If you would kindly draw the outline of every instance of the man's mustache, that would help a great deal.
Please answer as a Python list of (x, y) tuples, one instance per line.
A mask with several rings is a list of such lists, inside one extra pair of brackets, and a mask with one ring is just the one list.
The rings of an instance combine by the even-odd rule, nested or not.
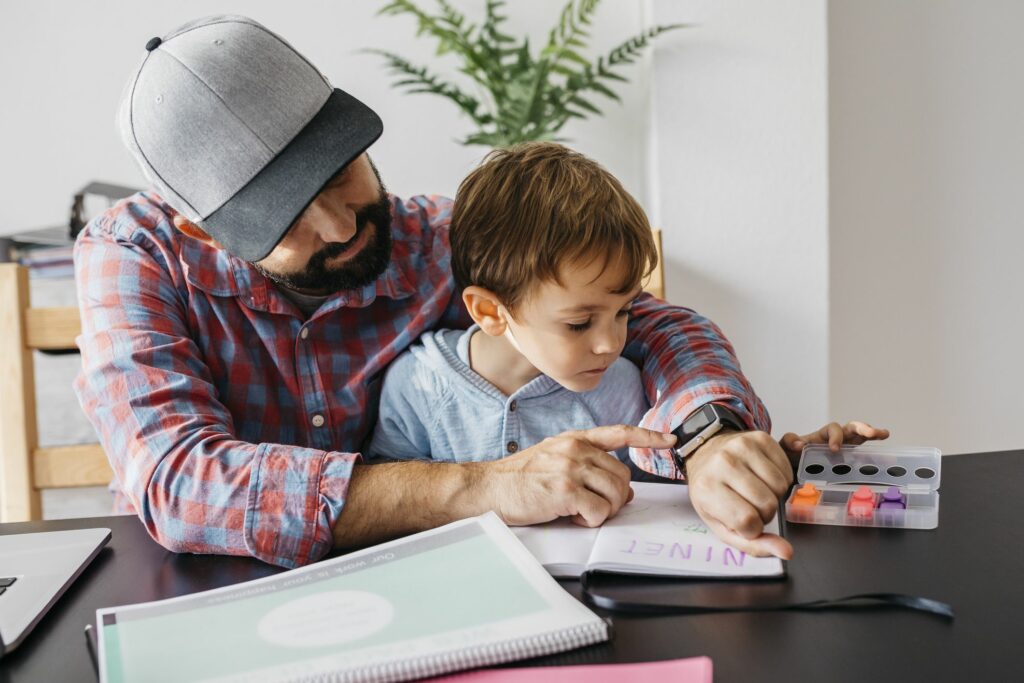
[(309, 266), (322, 266), (328, 260), (346, 253), (363, 232), (375, 213), (378, 209), (378, 203), (362, 208), (356, 215), (356, 231), (350, 239), (344, 242), (331, 242), (311, 256), (309, 262)]
[(314, 254), (311, 258), (311, 263), (315, 258), (322, 262), (340, 255), (348, 251), (354, 242), (357, 240), (364, 230), (368, 221), (364, 219), (361, 223), (357, 223), (356, 231), (350, 239), (345, 242), (331, 242)]

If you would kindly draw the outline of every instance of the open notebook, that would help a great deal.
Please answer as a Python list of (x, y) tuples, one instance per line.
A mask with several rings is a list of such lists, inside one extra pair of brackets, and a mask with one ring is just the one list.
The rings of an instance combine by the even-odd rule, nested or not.
[(407, 680), (557, 652), (609, 639), (608, 624), (569, 595), (544, 570), (494, 513), (490, 513), (267, 578), (157, 602), (98, 610), (100, 681), (292, 681)]
[[(627, 574), (737, 578), (783, 576), (783, 562), (777, 558), (761, 558), (750, 556), (724, 543), (707, 528), (690, 503), (687, 486), (668, 484), (633, 482), (635, 497), (616, 516), (600, 527), (593, 529), (578, 526), (565, 519), (538, 526), (520, 527), (512, 529), (527, 548), (554, 577), (577, 577), (586, 571), (600, 571)], [(767, 532), (778, 533), (779, 526), (777, 517), (765, 527)]]

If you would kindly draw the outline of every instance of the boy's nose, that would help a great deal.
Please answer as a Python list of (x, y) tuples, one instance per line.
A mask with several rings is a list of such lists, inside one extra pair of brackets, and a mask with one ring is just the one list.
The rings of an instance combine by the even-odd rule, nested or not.
[(592, 350), (595, 355), (619, 355), (624, 345), (624, 339), (617, 330), (606, 330), (595, 336), (594, 343)]

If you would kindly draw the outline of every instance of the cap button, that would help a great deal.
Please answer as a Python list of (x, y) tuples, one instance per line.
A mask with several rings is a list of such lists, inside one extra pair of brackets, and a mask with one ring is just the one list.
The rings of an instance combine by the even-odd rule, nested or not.
[(154, 50), (162, 43), (162, 39), (159, 37), (154, 37), (149, 40), (145, 45), (145, 49), (150, 52)]

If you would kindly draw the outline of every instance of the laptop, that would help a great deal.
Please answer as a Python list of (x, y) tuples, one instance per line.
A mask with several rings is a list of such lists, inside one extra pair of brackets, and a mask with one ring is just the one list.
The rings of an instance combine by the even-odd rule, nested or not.
[(111, 538), (111, 530), (106, 528), (86, 529), (6, 535), (0, 536), (0, 656), (16, 648), (50, 608), (99, 553)]

